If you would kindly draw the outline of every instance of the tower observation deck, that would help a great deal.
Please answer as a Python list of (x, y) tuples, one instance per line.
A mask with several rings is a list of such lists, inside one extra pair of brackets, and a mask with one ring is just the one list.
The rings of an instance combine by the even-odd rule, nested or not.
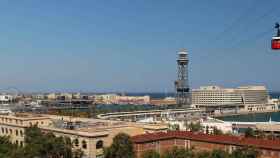
[(188, 61), (189, 63), (188, 55), (187, 51), (184, 49), (179, 52), (178, 51), (177, 68), (177, 80), (175, 81), (176, 97), (176, 101), (178, 106), (181, 107), (189, 107), (191, 104), (190, 94), (190, 90), (188, 80)]

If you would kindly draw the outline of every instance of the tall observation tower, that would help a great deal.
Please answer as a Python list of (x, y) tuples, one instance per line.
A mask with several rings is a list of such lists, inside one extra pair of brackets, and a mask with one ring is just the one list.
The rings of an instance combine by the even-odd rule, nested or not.
[(190, 94), (190, 90), (188, 82), (188, 62), (189, 62), (187, 50), (183, 49), (179, 52), (178, 51), (177, 68), (177, 73), (178, 77), (176, 81), (175, 80), (176, 96), (176, 101), (179, 107), (189, 107), (191, 104)]

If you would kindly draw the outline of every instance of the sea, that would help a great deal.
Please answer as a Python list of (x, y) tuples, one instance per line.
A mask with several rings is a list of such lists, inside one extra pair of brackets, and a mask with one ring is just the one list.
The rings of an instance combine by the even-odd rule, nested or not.
[(237, 115), (231, 116), (219, 117), (217, 118), (225, 121), (229, 121), (246, 122), (268, 122), (271, 118), (271, 121), (280, 122), (280, 112), (271, 112), (267, 113), (259, 113), (251, 114)]

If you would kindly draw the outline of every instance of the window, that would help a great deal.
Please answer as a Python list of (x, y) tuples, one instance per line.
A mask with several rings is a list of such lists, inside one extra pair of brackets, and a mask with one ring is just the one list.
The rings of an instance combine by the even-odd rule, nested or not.
[(74, 144), (77, 148), (79, 145), (79, 141), (76, 137), (76, 139), (74, 139)]
[(8, 130), (10, 131), (10, 134), (12, 134), (12, 129)]
[(18, 130), (16, 130), (16, 136), (18, 136)]
[(23, 141), (20, 141), (20, 147), (23, 147)]
[(87, 143), (84, 139), (82, 142), (82, 147), (83, 149), (87, 149)]
[(104, 141), (100, 140), (96, 143), (96, 149), (100, 149), (103, 148), (103, 142)]
[(23, 136), (23, 132), (24, 131), (20, 130), (20, 136)]

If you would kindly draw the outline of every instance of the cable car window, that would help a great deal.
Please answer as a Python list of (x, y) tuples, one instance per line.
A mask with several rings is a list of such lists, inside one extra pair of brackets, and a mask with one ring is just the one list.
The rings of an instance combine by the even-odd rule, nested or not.
[(276, 23), (275, 27), (277, 30), (277, 35), (273, 37), (272, 38), (271, 45), (271, 49), (276, 50), (280, 49), (280, 27), (279, 23)]

